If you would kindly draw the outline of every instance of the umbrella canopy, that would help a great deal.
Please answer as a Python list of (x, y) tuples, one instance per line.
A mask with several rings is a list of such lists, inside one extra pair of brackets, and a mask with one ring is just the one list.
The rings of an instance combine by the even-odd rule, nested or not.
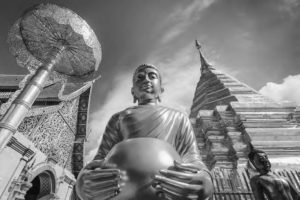
[(8, 40), (11, 52), (16, 58), (19, 65), (33, 69), (37, 69), (42, 65), (50, 62), (54, 55), (63, 47), (65, 48), (61, 53), (60, 60), (55, 66), (54, 70), (61, 75), (55, 74), (53, 75), (66, 78), (70, 81), (75, 82), (83, 82), (91, 80), (99, 76), (98, 67), (101, 60), (101, 46), (94, 32), (84, 20), (72, 11), (66, 8), (62, 8), (53, 4), (40, 4), (29, 9), (25, 13), (13, 26), (9, 33)]

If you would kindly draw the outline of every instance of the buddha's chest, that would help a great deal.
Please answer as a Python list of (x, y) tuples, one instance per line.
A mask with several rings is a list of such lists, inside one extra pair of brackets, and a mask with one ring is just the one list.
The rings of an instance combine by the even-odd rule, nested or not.
[(138, 110), (129, 110), (122, 114), (120, 118), (120, 131), (124, 139), (144, 137), (148, 137), (161, 139), (170, 142), (168, 143), (173, 143), (173, 142), (178, 131), (179, 123), (180, 119), (175, 117), (172, 113), (167, 111), (159, 110), (140, 109)]
[(264, 192), (271, 198), (269, 199), (279, 199), (277, 200), (284, 199), (289, 199), (288, 197), (290, 192), (290, 188), (288, 183), (283, 177), (277, 176), (275, 176), (271, 175), (273, 176), (268, 176), (262, 177), (260, 181), (260, 185), (264, 188)]

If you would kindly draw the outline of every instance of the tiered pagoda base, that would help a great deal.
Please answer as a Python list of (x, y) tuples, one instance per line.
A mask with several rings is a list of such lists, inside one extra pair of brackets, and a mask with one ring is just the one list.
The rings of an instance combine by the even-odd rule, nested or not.
[(254, 199), (249, 182), (250, 174), (247, 169), (248, 154), (250, 149), (250, 143), (256, 148), (265, 151), (268, 155), (272, 165), (272, 171), (290, 180), (300, 192), (300, 120), (299, 109), (295, 106), (288, 105), (275, 102), (259, 93), (250, 87), (232, 77), (212, 68), (205, 60), (199, 50), (201, 63), (201, 76), (197, 85), (191, 109), (190, 119), (193, 125), (203, 160), (206, 164), (213, 174), (215, 188), (214, 199)]

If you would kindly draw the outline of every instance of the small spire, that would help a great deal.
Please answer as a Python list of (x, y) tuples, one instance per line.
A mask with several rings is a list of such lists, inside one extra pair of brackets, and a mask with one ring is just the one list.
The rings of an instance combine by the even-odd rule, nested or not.
[(201, 49), (201, 45), (199, 43), (197, 39), (195, 41), (195, 45), (198, 51), (199, 50)]
[(207, 62), (203, 56), (200, 49), (201, 49), (201, 45), (199, 43), (197, 39), (195, 41), (195, 45), (198, 51), (200, 56), (201, 68), (201, 73), (203, 73), (203, 71), (208, 69), (212, 69), (211, 65), (207, 63)]

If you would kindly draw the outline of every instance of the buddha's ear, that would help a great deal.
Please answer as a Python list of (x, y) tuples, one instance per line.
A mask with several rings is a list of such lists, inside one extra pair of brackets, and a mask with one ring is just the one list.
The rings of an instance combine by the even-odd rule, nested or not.
[(161, 88), (161, 93), (163, 93), (165, 89), (162, 87)]
[(134, 88), (132, 86), (131, 91), (131, 93), (133, 97), (133, 103), (136, 103), (138, 100), (135, 95), (134, 92)]

